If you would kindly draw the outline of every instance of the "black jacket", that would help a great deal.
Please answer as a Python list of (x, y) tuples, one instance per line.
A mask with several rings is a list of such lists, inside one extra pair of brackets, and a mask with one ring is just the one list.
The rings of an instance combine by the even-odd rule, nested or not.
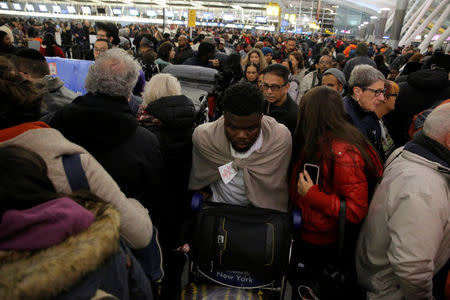
[(174, 64), (183, 64), (184, 61), (194, 55), (194, 52), (190, 45), (187, 45), (184, 49), (180, 49), (180, 47), (176, 47), (175, 50)]
[[(180, 245), (177, 238), (180, 234), (182, 220), (186, 218), (189, 213), (190, 195), (188, 188), (189, 177), (192, 160), (192, 136), (195, 124), (195, 108), (193, 102), (183, 94), (179, 96), (174, 96), (164, 97), (152, 102), (146, 107), (145, 112), (138, 115), (139, 125), (151, 131), (158, 137), (161, 147), (164, 163), (164, 169), (161, 175), (161, 185), (164, 191), (164, 199), (155, 209), (153, 222), (158, 225), (161, 232), (161, 242), (165, 245), (172, 242), (171, 249)], [(169, 237), (170, 241), (166, 241), (165, 237)], [(170, 230), (170, 234), (166, 233)]]
[(265, 100), (264, 107), (264, 114), (272, 117), (280, 123), (285, 125), (289, 130), (293, 136), (297, 124), (298, 106), (291, 98), (288, 94), (285, 102), (280, 106), (276, 106)]
[(160, 190), (160, 178), (163, 166), (162, 157), (158, 140), (156, 136), (147, 130), (138, 126), (126, 99), (122, 97), (115, 97), (103, 94), (88, 94), (73, 99), (73, 102), (56, 112), (49, 125), (57, 129), (69, 140), (85, 148), (94, 156), (117, 183), (126, 196), (139, 200), (152, 214), (151, 205), (159, 200)]
[(422, 70), (410, 74), (405, 82), (399, 83), (400, 91), (395, 106), (395, 110), (385, 116), (384, 118), (390, 134), (394, 141), (396, 147), (403, 146), (408, 140), (408, 129), (413, 116), (430, 107), (439, 100), (450, 99), (450, 83), (447, 72), (436, 70)]
[(351, 123), (369, 140), (372, 145), (379, 155), (384, 163), (385, 157), (384, 152), (382, 144), (381, 127), (379, 120), (377, 116), (374, 112), (370, 112), (363, 110), (359, 104), (350, 96), (344, 97), (344, 108), (346, 113), (350, 118)]

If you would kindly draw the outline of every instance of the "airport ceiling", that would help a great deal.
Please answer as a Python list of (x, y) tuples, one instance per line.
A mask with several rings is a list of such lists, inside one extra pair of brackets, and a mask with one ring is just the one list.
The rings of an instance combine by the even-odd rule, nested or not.
[[(226, 0), (222, 1), (214, 0), (134, 0), (73, 0), (69, 1), (53, 0), (28, 0), (27, 3), (48, 3), (81, 4), (89, 5), (132, 6), (162, 6), (164, 3), (169, 6), (174, 7), (191, 7), (194, 9), (223, 8), (233, 9), (233, 6), (237, 5), (245, 9), (253, 9), (259, 6), (263, 9), (263, 6), (269, 4), (270, 0)], [(386, 8), (395, 9), (396, 0), (321, 0), (322, 2), (331, 3), (338, 5), (342, 5), (364, 11), (370, 14), (374, 14), (382, 8)], [(272, 3), (278, 3), (283, 8), (288, 8), (292, 2), (298, 6), (299, 0), (273, 0)], [(302, 0), (305, 4), (313, 2), (315, 6), (319, 0)], [(16, 2), (25, 2), (24, 0), (20, 0)]]

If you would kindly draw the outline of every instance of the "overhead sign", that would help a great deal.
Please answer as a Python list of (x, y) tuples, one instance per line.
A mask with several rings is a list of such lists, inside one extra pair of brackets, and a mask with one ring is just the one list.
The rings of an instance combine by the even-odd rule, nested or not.
[(188, 19), (188, 27), (195, 27), (196, 25), (196, 10), (189, 10)]
[(272, 4), (268, 4), (266, 8), (266, 14), (269, 16), (278, 16), (280, 12), (280, 7), (278, 5)]

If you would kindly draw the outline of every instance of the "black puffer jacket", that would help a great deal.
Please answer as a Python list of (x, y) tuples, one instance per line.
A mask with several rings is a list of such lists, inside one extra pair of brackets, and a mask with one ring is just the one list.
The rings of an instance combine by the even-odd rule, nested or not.
[(93, 95), (89, 93), (72, 100), (74, 101), (57, 112), (48, 125), (57, 129), (69, 140), (85, 148), (94, 156), (117, 183), (126, 196), (140, 201), (144, 206), (148, 208), (152, 217), (152, 208), (160, 199), (160, 179), (163, 167), (162, 155), (157, 137), (150, 132), (138, 126), (135, 117), (131, 112), (128, 103), (125, 98), (99, 94)]
[(400, 89), (394, 111), (385, 116), (385, 120), (390, 134), (394, 141), (396, 147), (403, 146), (408, 140), (408, 129), (413, 116), (430, 107), (439, 100), (450, 99), (450, 83), (447, 72), (438, 70), (422, 70), (409, 74), (407, 81), (399, 84)]
[[(171, 230), (173, 234), (179, 235), (179, 230), (178, 226), (189, 211), (190, 197), (188, 190), (189, 173), (190, 173), (192, 158), (192, 136), (195, 124), (195, 108), (193, 102), (182, 94), (181, 96), (174, 96), (164, 97), (148, 104), (145, 110), (140, 112), (137, 117), (139, 125), (154, 133), (158, 138), (160, 143), (165, 167), (162, 173), (161, 179), (164, 192), (164, 199), (156, 209), (152, 216), (153, 222), (158, 225), (161, 232), (161, 241), (164, 245), (164, 237), (163, 232)], [(175, 235), (171, 235), (171, 242), (178, 241)]]

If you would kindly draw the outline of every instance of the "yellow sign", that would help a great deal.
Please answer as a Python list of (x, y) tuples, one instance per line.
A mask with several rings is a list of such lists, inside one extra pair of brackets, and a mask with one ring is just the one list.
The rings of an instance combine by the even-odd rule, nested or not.
[(189, 10), (188, 19), (188, 27), (195, 27), (196, 25), (196, 10)]
[(291, 24), (295, 24), (296, 16), (295, 14), (290, 14), (289, 17), (289, 21)]
[(280, 7), (277, 5), (268, 5), (266, 8), (266, 14), (269, 16), (278, 16), (280, 12)]
[(314, 23), (310, 23), (309, 26), (310, 28), (318, 30), (319, 28), (320, 30), (320, 26), (318, 26), (318, 25)]

